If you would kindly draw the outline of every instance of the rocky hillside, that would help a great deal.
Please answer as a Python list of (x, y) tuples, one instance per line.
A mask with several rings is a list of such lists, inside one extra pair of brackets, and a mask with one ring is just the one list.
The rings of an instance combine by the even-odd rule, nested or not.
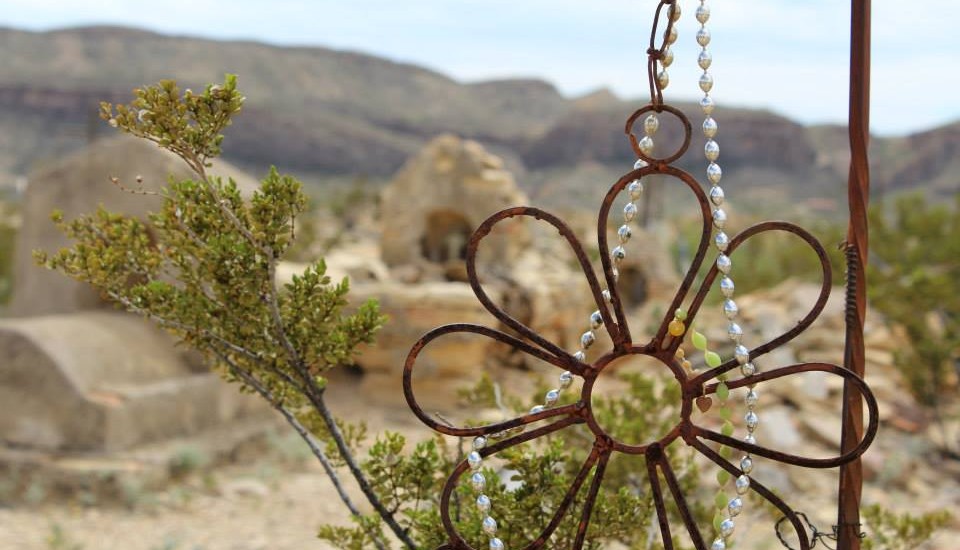
[[(530, 189), (549, 179), (551, 196), (560, 196), (580, 185), (584, 167), (602, 167), (601, 173), (619, 174), (632, 163), (632, 154), (622, 133), (622, 122), (643, 100), (623, 101), (605, 90), (579, 99), (564, 98), (551, 84), (533, 79), (463, 84), (436, 72), (367, 55), (315, 47), (278, 47), (252, 42), (224, 42), (162, 35), (127, 28), (91, 27), (37, 33), (0, 28), (0, 50), (5, 54), (0, 69), (0, 182), (9, 182), (59, 155), (78, 148), (108, 129), (94, 117), (98, 100), (125, 100), (133, 87), (171, 76), (193, 87), (221, 79), (224, 72), (238, 73), (249, 101), (227, 143), (226, 158), (258, 173), (271, 164), (312, 178), (364, 175), (380, 178), (392, 174), (406, 158), (439, 132), (451, 132), (475, 139), (502, 156)], [(721, 121), (724, 169), (746, 185), (773, 185), (793, 199), (824, 195), (824, 190), (835, 189), (840, 200), (846, 172), (844, 129), (833, 127), (807, 128), (770, 112), (742, 109), (723, 109)], [(908, 137), (875, 140), (875, 188), (884, 190), (929, 189), (945, 194), (960, 189), (956, 168), (960, 157), (960, 123)]]

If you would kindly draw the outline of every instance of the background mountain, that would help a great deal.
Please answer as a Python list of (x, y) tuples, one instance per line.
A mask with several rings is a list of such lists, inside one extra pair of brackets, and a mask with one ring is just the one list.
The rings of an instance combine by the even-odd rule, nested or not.
[[(251, 42), (227, 42), (163, 35), (128, 28), (91, 27), (45, 32), (0, 29), (0, 181), (9, 182), (60, 155), (77, 149), (110, 130), (94, 116), (98, 100), (127, 101), (134, 87), (173, 76), (186, 88), (220, 80), (225, 72), (237, 73), (249, 102), (226, 141), (225, 158), (258, 174), (272, 163), (314, 182), (344, 181), (359, 176), (385, 180), (414, 152), (438, 133), (449, 132), (478, 140), (505, 158), (527, 191), (548, 201), (574, 201), (585, 184), (604, 188), (633, 164), (633, 154), (623, 136), (623, 122), (644, 100), (624, 101), (605, 90), (576, 99), (564, 98), (552, 84), (537, 80), (512, 80), (464, 84), (424, 68), (360, 54), (315, 47), (279, 47)], [(845, 129), (838, 127), (806, 127), (768, 111), (723, 108), (719, 113), (723, 167), (727, 178), (757, 190), (755, 204), (768, 204), (768, 196), (780, 197), (782, 201), (828, 210), (843, 202), (847, 166)], [(874, 139), (874, 189), (880, 193), (919, 189), (945, 195), (960, 190), (960, 122), (909, 137)], [(665, 120), (662, 143), (677, 143), (679, 133)], [(691, 154), (687, 167), (699, 176), (702, 159)], [(691, 105), (685, 106), (695, 124), (701, 118)], [(699, 148), (700, 136), (695, 134), (693, 149)]]

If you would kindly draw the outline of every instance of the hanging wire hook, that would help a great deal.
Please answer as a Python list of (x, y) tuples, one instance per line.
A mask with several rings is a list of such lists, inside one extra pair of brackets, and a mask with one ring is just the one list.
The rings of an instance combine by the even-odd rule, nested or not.
[[(804, 512), (796, 512), (796, 516), (801, 519), (807, 526), (810, 532), (810, 548), (815, 548), (818, 542), (822, 544), (827, 550), (836, 550), (836, 546), (830, 546), (838, 541), (841, 525), (832, 525), (832, 533), (821, 531), (812, 523)], [(785, 539), (781, 527), (788, 518), (783, 515), (777, 522), (775, 526), (776, 535), (782, 545), (789, 550), (795, 550)], [(865, 539), (866, 533), (861, 531), (862, 524), (858, 523), (849, 525), (856, 529), (858, 539)]]

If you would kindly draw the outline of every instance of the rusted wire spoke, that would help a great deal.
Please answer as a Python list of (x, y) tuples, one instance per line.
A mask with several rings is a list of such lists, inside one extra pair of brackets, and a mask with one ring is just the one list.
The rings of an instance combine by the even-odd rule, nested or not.
[[(802, 457), (769, 449), (693, 425), (692, 434), (753, 454), (789, 464), (811, 468), (832, 468), (848, 463), (862, 455), (875, 438), (879, 425), (877, 401), (872, 392), (863, 380), (851, 371), (838, 366), (824, 363), (804, 363), (776, 369), (755, 375), (745, 379), (727, 382), (728, 388), (733, 389), (805, 372), (824, 372), (841, 376), (847, 386), (855, 388), (861, 398), (866, 402), (870, 415), (870, 422), (859, 444), (836, 457), (818, 459)], [(716, 391), (717, 385), (713, 384), (704, 389), (708, 394)]]
[[(799, 517), (786, 503), (758, 481), (750, 477), (750, 489), (764, 498), (780, 510), (794, 528), (798, 536), (800, 546), (799, 550), (810, 550), (811, 546), (805, 529)], [(709, 459), (728, 472), (736, 479), (744, 473), (702, 442), (696, 439), (692, 439), (688, 443)]]
[[(757, 358), (787, 343), (806, 330), (821, 314), (830, 296), (832, 280), (832, 269), (826, 251), (815, 237), (803, 228), (789, 222), (773, 221), (754, 225), (735, 236), (729, 244), (727, 253), (732, 259), (735, 250), (750, 238), (763, 233), (774, 231), (780, 231), (794, 234), (807, 243), (816, 254), (822, 268), (822, 278), (820, 292), (816, 301), (808, 313), (789, 331), (767, 342), (753, 348), (750, 352), (750, 360)], [(688, 317), (694, 318), (718, 274), (718, 268), (714, 264), (707, 273), (688, 311)], [(703, 372), (692, 380), (696, 383), (702, 383), (740, 366), (735, 360), (730, 360), (717, 367)]]
[(480, 283), (476, 268), (476, 256), (480, 243), (491, 231), (496, 224), (503, 220), (515, 217), (530, 217), (547, 222), (558, 230), (572, 249), (586, 278), (595, 302), (602, 316), (607, 330), (614, 342), (624, 341), (621, 331), (626, 331), (623, 317), (618, 317), (619, 325), (613, 322), (589, 258), (576, 236), (566, 223), (550, 213), (534, 207), (516, 207), (503, 210), (491, 216), (480, 225), (470, 238), (467, 249), (466, 264), (469, 282), (474, 292), (485, 308), (499, 320), (520, 334), (523, 338), (528, 339), (557, 356), (576, 362), (570, 353), (542, 337), (529, 327), (512, 317), (490, 299)]
[[(456, 548), (471, 549), (469, 545), (457, 532), (450, 515), (450, 501), (460, 479), (469, 469), (468, 461), (462, 460), (452, 472), (444, 486), (441, 497), (440, 508), (441, 521), (452, 545)], [(512, 447), (550, 434), (577, 423), (583, 422), (581, 417), (569, 416), (556, 422), (488, 446), (481, 451), (481, 456), (486, 457)], [(537, 540), (526, 548), (530, 550), (542, 547), (543, 543), (536, 545), (536, 541), (544, 541), (551, 535), (558, 525), (597, 458), (594, 453), (589, 456), (581, 470), (557, 511), (552, 521)]]
[(584, 502), (576, 536), (572, 550), (578, 550), (582, 549), (594, 508), (602, 483), (606, 467), (609, 460), (611, 451), (609, 447), (605, 445), (604, 448), (595, 447), (595, 452), (599, 454), (599, 458), (592, 482)]
[(647, 450), (645, 457), (646, 466), (649, 482), (663, 542), (664, 550), (673, 550), (673, 544), (671, 530), (663, 496), (662, 489), (657, 471), (657, 466), (663, 455), (663, 449), (658, 445), (651, 445)]
[(660, 461), (658, 461), (658, 465), (662, 472), (664, 478), (676, 504), (681, 517), (694, 545), (697, 550), (705, 550), (707, 546), (688, 506), (684, 495), (674, 472), (665, 453)]

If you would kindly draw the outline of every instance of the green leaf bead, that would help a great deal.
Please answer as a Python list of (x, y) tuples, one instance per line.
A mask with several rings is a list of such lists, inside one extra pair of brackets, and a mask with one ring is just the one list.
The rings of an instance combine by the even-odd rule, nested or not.
[(675, 317), (679, 320), (684, 322), (687, 318), (687, 312), (682, 308), (677, 308), (675, 311)]
[(716, 392), (717, 397), (722, 401), (726, 401), (729, 397), (730, 391), (727, 385), (722, 381), (718, 386)]
[(705, 361), (708, 367), (715, 368), (721, 365), (722, 361), (720, 356), (715, 352), (710, 351), (706, 351), (705, 356)]
[(732, 417), (732, 410), (728, 407), (723, 407), (719, 409), (719, 415), (722, 420), (730, 420)]
[(720, 455), (725, 459), (730, 459), (733, 455), (733, 448), (724, 446), (720, 450)]
[(734, 425), (728, 420), (723, 423), (721, 431), (722, 434), (729, 437), (733, 434), (734, 430)]
[(719, 470), (716, 475), (716, 479), (719, 485), (723, 486), (727, 484), (731, 478), (731, 474), (725, 470)]
[(707, 346), (707, 340), (705, 336), (701, 333), (697, 331), (693, 331), (692, 342), (695, 348), (699, 350), (706, 350)]
[(728, 499), (726, 495), (723, 491), (719, 491), (715, 496), (715, 507), (721, 509), (727, 508)]

